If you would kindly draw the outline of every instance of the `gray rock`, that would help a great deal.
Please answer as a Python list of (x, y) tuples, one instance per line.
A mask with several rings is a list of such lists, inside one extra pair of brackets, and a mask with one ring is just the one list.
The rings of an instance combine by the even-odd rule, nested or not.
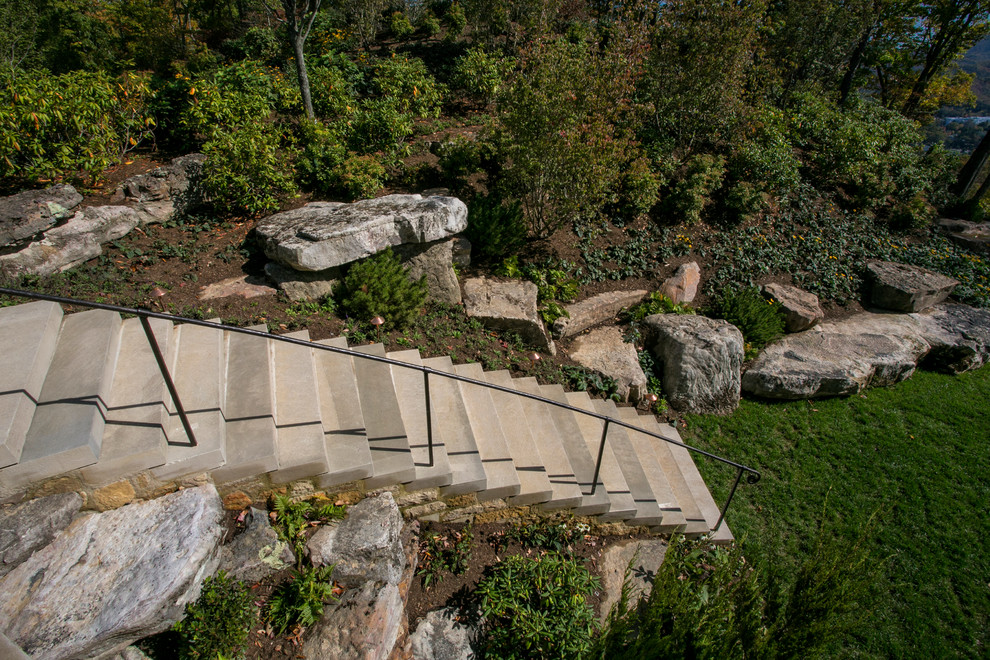
[(295, 558), (293, 552), (286, 543), (279, 541), (277, 534), (271, 526), (267, 512), (251, 507), (245, 519), (246, 528), (228, 544), (222, 547), (218, 570), (222, 570), (232, 577), (250, 584), (257, 582), (272, 573), (295, 564)]
[(663, 390), (671, 406), (676, 410), (703, 413), (727, 414), (737, 407), (740, 396), (740, 375), (744, 352), (742, 335), (737, 328), (725, 321), (692, 315), (660, 314), (647, 317), (643, 322), (647, 347), (651, 350), (663, 372)]
[(409, 277), (416, 280), (425, 275), (428, 293), (432, 299), (452, 304), (461, 303), (461, 292), (456, 274), (453, 269), (453, 258), (452, 254), (453, 242), (449, 239), (426, 244), (409, 244), (396, 247), (395, 253), (405, 265)]
[(427, 243), (443, 239), (464, 230), (467, 225), (467, 206), (459, 200), (451, 197), (422, 197), (418, 195), (391, 195), (347, 204), (328, 202), (313, 202), (303, 207), (264, 218), (258, 223), (256, 231), (264, 242), (266, 256), (295, 270), (318, 271), (345, 264), (370, 256), (388, 247), (408, 243)]
[(202, 154), (195, 153), (175, 158), (166, 166), (160, 167), (148, 173), (130, 177), (119, 185), (111, 199), (115, 202), (135, 202), (143, 204), (171, 200), (187, 192), (191, 183), (199, 174), (206, 157)]
[(502, 282), (481, 277), (468, 279), (464, 282), (463, 293), (466, 315), (476, 318), (487, 326), (497, 330), (517, 333), (522, 339), (540, 350), (555, 354), (555, 346), (548, 336), (537, 311), (537, 286), (531, 282), (518, 280)]
[(9, 277), (14, 277), (24, 274), (46, 275), (66, 270), (100, 255), (102, 251), (101, 244), (114, 240), (125, 235), (140, 223), (140, 218), (135, 210), (125, 206), (103, 206), (88, 208), (74, 215), (66, 224), (55, 227), (45, 232), (43, 239), (30, 244), (19, 252), (0, 256), (0, 272)]
[(71, 218), (74, 214), (73, 210), (83, 201), (83, 198), (72, 186), (65, 184), (60, 184), (41, 190), (26, 191), (0, 199), (0, 247), (8, 246), (29, 239), (59, 222)]
[(349, 508), (347, 517), (337, 525), (322, 527), (309, 541), (306, 546), (311, 560), (315, 566), (335, 565), (333, 576), (335, 581), (348, 588), (360, 587), (364, 582), (375, 581), (398, 585), (407, 562), (401, 541), (403, 519), (391, 493), (385, 492), (375, 497), (370, 497)]
[(379, 584), (370, 580), (357, 588), (346, 591), (332, 607), (325, 608), (324, 616), (307, 631), (302, 650), (304, 656), (313, 660), (384, 660), (389, 657), (399, 637), (404, 617), (404, 604), (398, 586), (392, 583)]
[(672, 277), (668, 278), (661, 287), (660, 292), (675, 303), (680, 304), (694, 302), (700, 282), (700, 268), (696, 262), (689, 262), (679, 266)]
[(950, 240), (967, 249), (977, 252), (985, 253), (990, 252), (990, 222), (977, 223), (964, 220), (943, 218), (938, 223), (940, 227), (946, 234)]
[(460, 267), (467, 267), (471, 265), (471, 251), (472, 247), (470, 241), (463, 237), (459, 236), (451, 239), (452, 247), (452, 259), (454, 264)]
[(430, 611), (417, 627), (410, 637), (412, 660), (469, 660), (475, 656), (472, 646), (478, 635), (478, 624), (468, 624), (457, 620), (457, 610), (449, 607)]
[(974, 308), (959, 304), (946, 303), (911, 316), (919, 322), (921, 338), (932, 347), (920, 365), (926, 368), (951, 373), (959, 373), (981, 367), (990, 361), (990, 310)]
[(867, 264), (867, 274), (871, 284), (871, 303), (879, 308), (902, 312), (917, 312), (937, 304), (945, 300), (959, 283), (955, 280), (922, 268), (891, 262), (872, 261)]
[(615, 327), (602, 327), (576, 338), (572, 345), (570, 356), (578, 364), (600, 372), (614, 379), (617, 385), (617, 392), (623, 401), (638, 402), (646, 393), (647, 379), (639, 363), (639, 357), (634, 345), (623, 341), (622, 333)]
[(0, 511), (0, 577), (4, 576), (23, 562), (35, 551), (49, 544), (59, 532), (65, 528), (82, 506), (82, 498), (76, 493), (66, 493), (31, 500)]
[(128, 646), (128, 647), (108, 658), (105, 660), (150, 660), (150, 658), (139, 648), (135, 646)]
[(601, 293), (565, 307), (569, 316), (557, 318), (553, 325), (554, 334), (559, 338), (564, 338), (576, 335), (590, 327), (608, 321), (614, 320), (621, 310), (637, 304), (649, 293), (643, 289), (633, 291), (618, 291)]
[(269, 262), (265, 267), (265, 275), (292, 301), (317, 301), (332, 294), (334, 286), (339, 282), (341, 277), (339, 268), (333, 268), (323, 271), (310, 272), (298, 271), (274, 262)]
[(621, 541), (611, 546), (603, 552), (599, 565), (602, 575), (602, 590), (604, 594), (601, 605), (600, 614), (601, 620), (605, 620), (612, 608), (619, 602), (624, 582), (628, 575), (629, 583), (629, 605), (633, 607), (640, 598), (649, 596), (656, 573), (663, 561), (668, 545), (665, 540), (658, 539)]
[(824, 319), (824, 312), (821, 307), (817, 296), (811, 293), (795, 287), (779, 284), (768, 284), (763, 286), (763, 292), (765, 296), (780, 303), (785, 315), (785, 330), (789, 333), (801, 332), (815, 326)]
[(182, 617), (184, 606), (198, 597), (201, 582), (215, 571), (221, 531), (222, 508), (220, 498), (212, 484), (177, 492), (149, 502), (133, 504), (112, 511), (80, 517), (45, 547), (0, 580), (0, 630), (32, 657), (49, 659), (93, 657), (123, 649), (134, 641), (166, 629)]
[(29, 660), (29, 656), (24, 653), (21, 649), (12, 642), (0, 631), (0, 657), (4, 660)]

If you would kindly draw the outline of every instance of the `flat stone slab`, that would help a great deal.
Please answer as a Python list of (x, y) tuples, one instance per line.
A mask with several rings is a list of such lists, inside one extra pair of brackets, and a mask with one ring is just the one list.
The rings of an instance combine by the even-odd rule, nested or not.
[(244, 275), (239, 277), (229, 278), (203, 287), (198, 295), (198, 300), (208, 300), (234, 296), (238, 296), (245, 299), (268, 295), (272, 295), (277, 293), (276, 289), (267, 285), (264, 279), (249, 275)]
[(222, 508), (220, 499), (212, 484), (177, 492), (149, 502), (134, 504), (108, 512), (80, 517), (45, 547), (0, 580), (0, 630), (32, 657), (53, 659), (91, 657), (120, 650), (136, 640), (164, 630), (183, 617), (184, 606), (198, 596), (202, 580), (214, 572), (222, 527)]
[(69, 524), (82, 505), (82, 497), (76, 493), (67, 493), (34, 499), (5, 509), (0, 509), (0, 577), (4, 576), (30, 557), (35, 551), (49, 544), (59, 532)]
[(467, 228), (467, 207), (461, 200), (451, 197), (423, 197), (419, 195), (389, 195), (384, 197), (347, 204), (331, 202), (314, 202), (297, 209), (269, 216), (258, 223), (256, 231), (263, 241), (266, 255), (281, 264), (302, 271), (318, 271), (345, 264), (370, 256), (388, 247), (409, 243), (428, 243), (449, 237)]
[(617, 393), (623, 401), (639, 401), (646, 393), (647, 379), (639, 363), (638, 354), (634, 345), (623, 341), (622, 332), (616, 327), (602, 327), (576, 338), (572, 345), (570, 356), (574, 361), (583, 366), (600, 372), (614, 379), (618, 387)]
[(789, 333), (800, 332), (808, 329), (821, 322), (824, 318), (824, 312), (816, 295), (796, 287), (779, 284), (768, 284), (763, 286), (763, 292), (765, 297), (780, 303), (785, 315), (785, 330)]
[(917, 312), (942, 302), (950, 295), (959, 282), (938, 273), (913, 266), (891, 262), (872, 261), (867, 264), (867, 273), (871, 286), (871, 303), (879, 308), (902, 312)]
[(601, 293), (565, 307), (569, 316), (557, 318), (553, 325), (554, 334), (559, 338), (564, 338), (576, 335), (590, 327), (608, 321), (614, 320), (621, 310), (637, 304), (649, 293), (645, 290), (636, 290), (632, 291), (618, 291)]
[(555, 346), (548, 336), (537, 311), (537, 299), (538, 289), (534, 283), (520, 280), (498, 281), (481, 277), (466, 280), (463, 285), (463, 295), (466, 314), (479, 320), (487, 326), (499, 330), (517, 333), (522, 339), (540, 350), (555, 354)]
[(41, 190), (33, 190), (21, 192), (11, 196), (0, 198), (0, 247), (12, 245), (30, 238), (46, 230), (61, 221), (67, 220), (74, 215), (73, 209), (83, 202), (83, 198), (71, 185), (60, 184)]

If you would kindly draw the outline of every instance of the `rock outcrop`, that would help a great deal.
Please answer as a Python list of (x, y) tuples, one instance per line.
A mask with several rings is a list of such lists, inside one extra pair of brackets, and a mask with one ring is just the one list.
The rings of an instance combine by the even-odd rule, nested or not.
[(425, 277), (429, 298), (451, 304), (460, 303), (462, 299), (460, 287), (453, 266), (453, 258), (454, 238), (425, 244), (408, 244), (397, 247), (395, 253), (406, 267), (409, 277), (415, 280)]
[(123, 203), (131, 206), (138, 212), (142, 225), (162, 222), (170, 218), (175, 211), (181, 211), (196, 204), (198, 195), (196, 181), (200, 174), (205, 158), (203, 154), (194, 153), (175, 158), (166, 166), (160, 167), (148, 173), (131, 177), (119, 185), (112, 198), (115, 203)]
[(948, 238), (957, 244), (969, 250), (982, 253), (990, 252), (990, 222), (983, 222), (979, 223), (958, 219), (942, 218), (938, 223), (941, 229), (947, 234)]
[(780, 303), (785, 315), (785, 330), (789, 333), (801, 332), (810, 328), (821, 322), (824, 318), (824, 314), (817, 296), (811, 293), (795, 287), (779, 284), (768, 284), (763, 286), (763, 292), (766, 297)]
[(959, 283), (955, 280), (925, 269), (899, 263), (874, 261), (867, 264), (867, 273), (870, 283), (871, 301), (873, 305), (882, 309), (903, 312), (915, 312), (920, 311), (944, 301)]
[(41, 190), (30, 190), (0, 199), (0, 247), (11, 246), (31, 238), (60, 222), (73, 217), (75, 208), (83, 201), (83, 198), (71, 185), (60, 184)]
[(33, 552), (49, 544), (60, 531), (67, 527), (82, 505), (82, 499), (77, 493), (66, 493), (31, 500), (0, 511), (0, 577), (4, 576), (30, 557)]
[(559, 338), (571, 337), (597, 324), (614, 320), (621, 310), (638, 304), (649, 293), (644, 290), (635, 290), (631, 291), (618, 291), (601, 293), (565, 307), (568, 315), (555, 320), (553, 326), (554, 334)]
[(267, 512), (251, 507), (247, 512), (245, 518), (246, 528), (229, 543), (222, 547), (219, 568), (232, 577), (250, 584), (259, 581), (270, 574), (294, 564), (295, 558), (292, 551), (287, 544), (279, 540), (276, 532), (271, 526)]
[(586, 335), (581, 335), (574, 340), (571, 350), (570, 357), (580, 365), (600, 372), (614, 379), (617, 385), (617, 393), (623, 401), (638, 402), (646, 393), (647, 379), (639, 363), (639, 357), (634, 345), (623, 341), (622, 332), (616, 327), (603, 327), (592, 331)]
[(548, 336), (537, 311), (537, 286), (531, 282), (519, 280), (505, 281), (497, 281), (482, 277), (465, 280), (463, 287), (463, 293), (466, 315), (477, 319), (489, 327), (498, 330), (517, 333), (523, 340), (540, 350), (554, 354), (556, 349), (552, 341)]

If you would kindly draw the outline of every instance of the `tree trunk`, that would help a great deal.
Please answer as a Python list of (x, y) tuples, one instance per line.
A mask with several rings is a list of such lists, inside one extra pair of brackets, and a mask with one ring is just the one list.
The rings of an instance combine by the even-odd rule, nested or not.
[(298, 80), (304, 107), (307, 117), (311, 121), (315, 119), (315, 115), (312, 102), (307, 69), (304, 54), (304, 36), (297, 34), (291, 34), (297, 70)]
[(876, 22), (868, 28), (859, 41), (854, 51), (851, 56), (847, 66), (846, 72), (840, 85), (839, 96), (839, 105), (845, 105), (851, 92), (856, 72), (859, 69), (873, 33)]
[(977, 179), (979, 173), (990, 158), (990, 126), (981, 140), (959, 172), (953, 192), (964, 202)]

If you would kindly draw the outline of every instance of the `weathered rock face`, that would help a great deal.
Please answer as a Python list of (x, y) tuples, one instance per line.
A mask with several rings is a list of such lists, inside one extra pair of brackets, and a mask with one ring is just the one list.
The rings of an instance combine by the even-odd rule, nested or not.
[(50, 543), (0, 580), (0, 630), (32, 657), (49, 659), (92, 657), (122, 649), (135, 640), (162, 631), (182, 617), (184, 606), (198, 596), (201, 582), (216, 569), (222, 510), (220, 499), (212, 485), (183, 490), (149, 502), (130, 505), (113, 511), (78, 518)]
[(964, 220), (943, 218), (938, 223), (949, 239), (967, 249), (977, 252), (985, 253), (990, 252), (990, 222), (977, 223)]
[(260, 221), (255, 229), (264, 242), (266, 255), (281, 264), (302, 271), (318, 271), (349, 263), (372, 255), (388, 247), (408, 243), (426, 243), (441, 240), (464, 230), (467, 225), (467, 206), (459, 200), (451, 197), (422, 197), (418, 195), (391, 195), (347, 204), (328, 202), (313, 202), (299, 209), (273, 215)]
[(689, 262), (678, 267), (673, 276), (667, 279), (663, 284), (660, 291), (663, 295), (678, 304), (693, 302), (697, 294), (697, 290), (700, 283), (700, 268), (696, 262)]
[(19, 504), (8, 509), (0, 510), (0, 577), (4, 576), (27, 559), (32, 553), (50, 543), (56, 535), (69, 524), (82, 505), (82, 499), (77, 493), (67, 493), (40, 498)]
[(199, 174), (206, 159), (204, 155), (195, 153), (175, 158), (166, 166), (160, 167), (148, 173), (130, 177), (118, 186), (111, 201), (116, 202), (128, 202), (145, 203), (171, 200), (184, 194), (188, 191), (191, 183)]
[(950, 373), (959, 373), (981, 367), (990, 361), (990, 310), (973, 308), (965, 305), (946, 303), (912, 316), (919, 322), (921, 337), (932, 347), (921, 365), (927, 368)]
[(400, 538), (403, 526), (403, 519), (391, 493), (386, 492), (376, 497), (367, 498), (349, 508), (347, 518), (336, 525), (323, 527), (311, 538), (306, 547), (312, 562), (315, 566), (335, 565), (333, 576), (335, 581), (348, 588), (359, 587), (367, 581), (377, 581), (398, 584), (406, 564), (405, 557)]
[(588, 328), (603, 322), (613, 320), (622, 309), (638, 304), (649, 293), (643, 289), (633, 291), (619, 291), (602, 293), (565, 307), (569, 316), (556, 319), (553, 325), (554, 334), (560, 338), (564, 338), (576, 335)]
[(232, 577), (250, 584), (259, 581), (270, 574), (294, 564), (295, 558), (292, 551), (286, 543), (279, 541), (277, 534), (271, 526), (267, 512), (252, 507), (245, 518), (246, 528), (228, 544), (222, 547), (219, 568)]
[(265, 267), (265, 275), (292, 301), (317, 301), (332, 294), (333, 288), (341, 279), (340, 268), (333, 268), (323, 271), (308, 272), (295, 270), (274, 262), (269, 262)]
[(867, 274), (871, 284), (871, 303), (879, 308), (902, 312), (917, 312), (937, 304), (945, 300), (959, 283), (955, 280), (922, 268), (891, 262), (874, 261), (867, 264)]
[(83, 201), (83, 197), (71, 185), (59, 184), (43, 190), (26, 191), (0, 199), (0, 247), (10, 246), (30, 238), (62, 221), (69, 219), (74, 215), (73, 210)]
[(628, 572), (630, 605), (634, 605), (639, 598), (649, 596), (656, 573), (663, 561), (667, 548), (667, 541), (660, 539), (648, 540), (630, 540), (614, 544), (605, 550), (599, 563), (602, 574), (602, 589), (605, 594), (601, 604), (600, 619), (604, 621), (612, 607), (619, 601), (627, 573), (627, 568), (632, 568)]
[(592, 331), (588, 334), (577, 337), (573, 343), (570, 356), (578, 364), (600, 372), (614, 379), (618, 387), (617, 392), (623, 401), (639, 401), (646, 393), (647, 379), (639, 363), (638, 354), (634, 345), (623, 341), (622, 333), (615, 327), (603, 327)]
[(800, 332), (808, 329), (821, 322), (824, 318), (824, 314), (817, 296), (811, 293), (795, 287), (779, 284), (767, 284), (762, 288), (765, 296), (780, 303), (785, 315), (785, 330), (789, 333)]
[(467, 315), (479, 320), (487, 326), (497, 330), (517, 333), (525, 341), (541, 350), (554, 354), (555, 346), (548, 336), (537, 311), (537, 286), (531, 282), (523, 281), (500, 282), (482, 277), (465, 280), (463, 288), (465, 310)]
[(102, 206), (88, 208), (76, 214), (65, 224), (48, 230), (42, 240), (30, 244), (19, 252), (0, 256), (0, 272), (9, 277), (14, 277), (24, 274), (46, 275), (71, 268), (102, 254), (101, 244), (122, 237), (139, 224), (138, 213), (133, 209), (123, 206)]
[(429, 612), (410, 636), (411, 660), (469, 660), (475, 656), (472, 646), (478, 635), (477, 626), (458, 621), (456, 608), (443, 608)]
[(427, 244), (411, 244), (403, 245), (395, 249), (395, 253), (404, 264), (410, 277), (415, 280), (425, 276), (427, 288), (430, 298), (451, 304), (461, 303), (461, 290), (453, 266), (453, 240), (444, 240)]
[(725, 321), (692, 315), (658, 314), (646, 318), (643, 323), (648, 346), (663, 370), (663, 389), (669, 403), (676, 410), (703, 413), (727, 414), (736, 408), (740, 397), (740, 375), (744, 352), (742, 335), (737, 328)]

